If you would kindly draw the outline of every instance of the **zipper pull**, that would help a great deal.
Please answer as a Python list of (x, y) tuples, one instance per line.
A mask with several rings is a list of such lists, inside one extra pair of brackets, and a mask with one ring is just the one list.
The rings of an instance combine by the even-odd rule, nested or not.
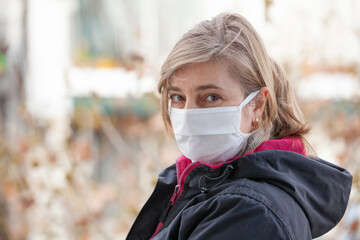
[(173, 206), (174, 204), (177, 199), (179, 193), (180, 187), (179, 185), (176, 185), (172, 196), (170, 200), (170, 202)]
[(171, 198), (163, 212), (159, 220), (161, 223), (165, 223), (164, 222), (171, 208), (174, 204), (177, 198), (179, 192), (180, 186), (178, 185), (176, 185), (174, 191), (174, 192)]

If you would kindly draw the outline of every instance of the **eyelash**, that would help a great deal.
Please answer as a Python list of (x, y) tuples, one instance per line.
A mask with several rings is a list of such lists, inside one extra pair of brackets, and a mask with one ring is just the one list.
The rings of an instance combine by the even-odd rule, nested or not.
[(205, 101), (209, 101), (206, 99), (209, 97), (213, 97), (216, 99), (208, 102), (214, 102), (221, 99), (221, 97), (219, 95), (215, 94), (209, 94), (204, 97)]
[[(202, 99), (203, 102), (213, 103), (219, 100), (221, 100), (221, 96), (220, 96), (216, 94), (209, 94), (205, 95)], [(178, 103), (185, 100), (185, 98), (178, 94), (173, 94), (169, 96), (169, 99), (174, 103)], [(206, 99), (209, 97), (213, 97), (214, 99), (215, 100), (210, 100)], [(181, 99), (179, 100), (174, 100), (175, 97), (179, 97)]]
[(172, 94), (174, 95), (170, 95), (169, 99), (173, 102), (180, 102), (178, 101), (174, 101), (174, 97), (179, 96), (181, 98), (183, 99), (181, 100), (186, 99), (178, 94)]

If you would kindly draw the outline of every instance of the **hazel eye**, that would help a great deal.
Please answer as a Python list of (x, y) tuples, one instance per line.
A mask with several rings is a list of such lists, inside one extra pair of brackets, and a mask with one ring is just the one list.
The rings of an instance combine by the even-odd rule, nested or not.
[(210, 102), (214, 102), (220, 99), (221, 98), (217, 95), (212, 95), (214, 94), (206, 96), (206, 101)]
[(173, 95), (170, 97), (172, 102), (179, 102), (184, 100), (184, 98), (182, 96), (178, 95)]

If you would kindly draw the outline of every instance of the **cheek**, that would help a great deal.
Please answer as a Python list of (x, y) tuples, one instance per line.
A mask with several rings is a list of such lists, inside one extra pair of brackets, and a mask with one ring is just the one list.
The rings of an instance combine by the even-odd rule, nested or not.
[(251, 114), (249, 110), (249, 108), (245, 107), (242, 110), (241, 123), (240, 127), (240, 131), (243, 133), (250, 133), (252, 129), (251, 120), (252, 122)]

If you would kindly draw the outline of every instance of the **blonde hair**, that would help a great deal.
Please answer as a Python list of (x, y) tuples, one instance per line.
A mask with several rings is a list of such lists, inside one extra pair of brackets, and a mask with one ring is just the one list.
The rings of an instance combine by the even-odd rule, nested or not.
[[(258, 130), (250, 138), (246, 147), (239, 155), (241, 155), (255, 148), (264, 141), (270, 139), (280, 139), (286, 136), (298, 136), (311, 148), (305, 140), (304, 135), (310, 130), (305, 121), (296, 101), (288, 80), (283, 69), (273, 60), (268, 55), (261, 39), (254, 28), (243, 16), (236, 14), (223, 13), (218, 15), (211, 20), (203, 21), (182, 36), (176, 44), (163, 64), (161, 71), (161, 77), (158, 86), (158, 90), (161, 95), (161, 103), (162, 115), (166, 128), (169, 133), (172, 128), (168, 110), (168, 88), (170, 79), (173, 77), (176, 71), (189, 65), (206, 62), (220, 63), (225, 63), (231, 76), (240, 82), (245, 96), (263, 87), (267, 87), (269, 91), (263, 115), (262, 123)], [(257, 98), (254, 102), (262, 100)]]

